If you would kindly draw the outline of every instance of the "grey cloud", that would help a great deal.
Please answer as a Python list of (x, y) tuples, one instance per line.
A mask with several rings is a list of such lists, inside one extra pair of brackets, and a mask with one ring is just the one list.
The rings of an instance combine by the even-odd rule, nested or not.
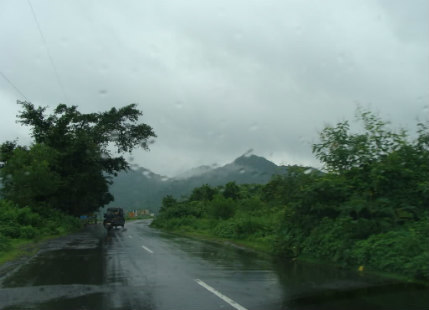
[[(136, 150), (133, 161), (153, 170), (169, 175), (200, 164), (225, 163), (254, 147), (255, 152), (279, 163), (318, 164), (311, 153), (311, 145), (326, 122), (332, 123), (352, 117), (357, 104), (368, 106), (404, 126), (413, 128), (416, 117), (422, 116), (425, 106), (429, 106), (428, 81), (428, 21), (426, 1), (296, 1), (173, 1), (167, 0), (152, 2), (130, 1), (125, 4), (109, 1), (98, 2), (78, 1), (50, 2), (31, 0), (67, 94), (69, 104), (77, 104), (84, 112), (105, 110), (111, 107), (137, 102), (144, 113), (143, 121), (153, 126), (159, 137), (149, 153)], [(2, 1), (0, 9), (3, 14), (0, 20), (1, 38), (0, 69), (36, 104), (53, 106), (65, 100), (59, 87), (27, 2)], [(20, 96), (0, 77), (0, 97), (2, 109), (1, 139), (25, 135), (26, 131), (13, 122), (17, 110), (15, 100)]]

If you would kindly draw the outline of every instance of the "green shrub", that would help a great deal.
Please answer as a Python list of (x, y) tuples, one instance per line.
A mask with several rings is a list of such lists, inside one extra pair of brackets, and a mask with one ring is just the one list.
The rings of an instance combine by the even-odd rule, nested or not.
[(429, 258), (429, 224), (428, 219), (423, 219), (400, 229), (370, 236), (368, 239), (356, 242), (351, 253), (353, 261), (358, 265), (364, 265), (377, 270), (398, 273), (420, 279), (429, 279), (429, 268), (428, 264)]
[(10, 223), (4, 223), (0, 225), (0, 234), (10, 238), (19, 238), (21, 234), (20, 231), (20, 227), (14, 223), (8, 222)]
[(347, 261), (348, 257), (348, 252), (354, 240), (350, 238), (350, 227), (353, 227), (352, 219), (347, 217), (348, 218), (339, 218), (335, 220), (328, 218), (323, 218), (319, 224), (311, 232), (304, 242), (303, 249), (303, 254), (314, 257), (339, 263)]
[(80, 228), (81, 226), (79, 219), (62, 213), (62, 212), (48, 208), (39, 207), (35, 210), (29, 207), (22, 208), (6, 200), (0, 200), (0, 233), (4, 237), (16, 239), (20, 238), (25, 239), (33, 239), (43, 235), (54, 235), (74, 231)]
[(160, 221), (159, 219), (155, 220), (152, 224), (153, 227), (162, 228), (172, 230), (179, 229), (188, 231), (192, 230), (196, 228), (197, 219), (193, 216), (183, 216), (185, 217), (180, 217), (164, 219)]
[(17, 222), (21, 225), (30, 225), (36, 227), (40, 227), (42, 224), (42, 219), (40, 215), (32, 211), (29, 207), (24, 207), (26, 208), (20, 208), (17, 213), (17, 219), (16, 217)]
[(209, 208), (209, 212), (212, 217), (216, 219), (222, 219), (224, 220), (230, 218), (234, 215), (235, 211), (236, 203), (230, 198), (225, 198), (222, 196), (216, 196), (214, 200), (211, 203)]
[(253, 198), (244, 199), (240, 201), (239, 206), (240, 210), (249, 213), (261, 215), (266, 214), (267, 210), (267, 208), (266, 204), (262, 201), (261, 201), (259, 197), (251, 197)]
[(232, 221), (220, 221), (215, 227), (213, 230), (214, 235), (223, 238), (234, 238), (236, 237), (235, 230), (235, 223)]
[(215, 235), (224, 238), (230, 238), (245, 239), (251, 237), (262, 237), (269, 233), (270, 231), (269, 227), (266, 224), (263, 219), (255, 217), (248, 217), (235, 217), (225, 221), (220, 221), (216, 226), (213, 231)]
[(11, 202), (4, 200), (0, 200), (0, 223), (6, 223), (15, 222), (18, 216), (19, 210), (19, 209), (16, 205)]
[(0, 252), (3, 252), (9, 249), (10, 245), (10, 239), (5, 236), (4, 235), (0, 233)]
[(27, 239), (32, 239), (38, 236), (39, 232), (37, 229), (32, 226), (21, 226), (20, 229), (20, 238)]

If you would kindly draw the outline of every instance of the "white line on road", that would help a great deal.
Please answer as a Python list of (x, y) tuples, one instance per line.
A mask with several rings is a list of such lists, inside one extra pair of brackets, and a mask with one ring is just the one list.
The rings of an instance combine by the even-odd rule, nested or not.
[(154, 252), (148, 248), (143, 245), (142, 244), (142, 248), (149, 252), (149, 253), (153, 254)]
[(215, 289), (199, 279), (195, 279), (195, 280), (198, 284), (206, 289), (232, 306), (238, 310), (248, 310), (233, 300), (226, 296), (221, 293)]

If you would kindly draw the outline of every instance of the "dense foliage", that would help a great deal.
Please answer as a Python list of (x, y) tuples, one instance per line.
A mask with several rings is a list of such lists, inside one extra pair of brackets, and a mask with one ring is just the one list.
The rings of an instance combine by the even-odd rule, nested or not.
[(81, 226), (79, 219), (65, 214), (57, 210), (50, 210), (45, 208), (41, 208), (36, 211), (29, 207), (20, 207), (10, 201), (0, 200), (0, 255), (9, 250), (11, 246), (12, 240), (20, 239), (25, 240), (36, 240), (43, 237), (67, 233), (80, 228)]
[(404, 130), (397, 132), (390, 130), (388, 124), (370, 112), (364, 112), (359, 115), (364, 127), (360, 133), (351, 133), (349, 123), (344, 121), (333, 127), (326, 127), (320, 134), (320, 143), (313, 145), (313, 151), (325, 166), (325, 172), (303, 167), (290, 167), (285, 174), (276, 176), (266, 185), (238, 185), (231, 183), (213, 189), (207, 185), (196, 189), (187, 200), (179, 201), (170, 196), (165, 197), (162, 208), (153, 225), (161, 228), (184, 231), (237, 240), (243, 243), (253, 245), (282, 257), (308, 257), (356, 268), (360, 266), (367, 269), (401, 274), (418, 279), (429, 280), (429, 149), (429, 132), (426, 126), (419, 124), (417, 138), (412, 141)]
[[(92, 212), (112, 201), (113, 197), (109, 192), (109, 185), (111, 181), (111, 176), (120, 171), (128, 168), (128, 163), (120, 153), (129, 152), (138, 146), (147, 149), (151, 137), (156, 137), (150, 125), (136, 123), (143, 113), (137, 109), (135, 103), (118, 109), (112, 107), (108, 112), (84, 114), (78, 111), (76, 106), (69, 107), (63, 104), (58, 105), (51, 115), (46, 115), (46, 108), (36, 107), (30, 102), (17, 102), (23, 109), (18, 116), (20, 123), (31, 127), (34, 143), (28, 147), (18, 146), (16, 142), (6, 141), (0, 147), (0, 161), (4, 163), (4, 167), (0, 169), (0, 175), (3, 186), (1, 193), (3, 197), (22, 207), (28, 206), (35, 207), (43, 206), (60, 210), (71, 215), (78, 215)], [(116, 147), (115, 155), (111, 150)]]

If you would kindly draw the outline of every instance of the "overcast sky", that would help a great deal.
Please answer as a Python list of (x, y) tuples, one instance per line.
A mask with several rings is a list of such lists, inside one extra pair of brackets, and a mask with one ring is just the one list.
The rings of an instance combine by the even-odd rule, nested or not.
[(78, 106), (82, 112), (96, 112), (137, 102), (144, 114), (142, 121), (152, 126), (158, 136), (150, 152), (136, 151), (132, 154), (133, 162), (161, 174), (172, 176), (189, 168), (205, 164), (225, 164), (249, 150), (279, 164), (320, 165), (311, 152), (311, 144), (317, 141), (319, 132), (326, 125), (353, 118), (358, 105), (368, 108), (395, 124), (413, 131), (418, 120), (429, 120), (429, 1), (425, 0), (326, 0), (322, 1), (298, 0), (216, 0), (96, 1), (0, 0), (0, 141), (18, 138), (21, 144), (31, 143), (28, 130), (15, 123), (18, 107), (15, 101), (27, 99), (37, 105), (55, 107), (59, 102)]

